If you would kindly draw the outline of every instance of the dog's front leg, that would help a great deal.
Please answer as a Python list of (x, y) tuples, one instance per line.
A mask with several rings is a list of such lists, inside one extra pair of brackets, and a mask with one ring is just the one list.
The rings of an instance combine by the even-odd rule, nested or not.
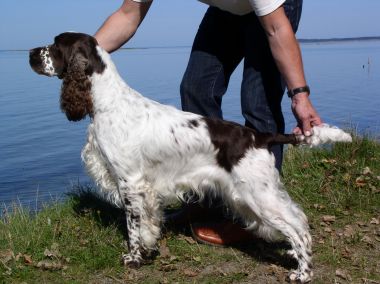
[(130, 193), (129, 189), (121, 190), (120, 191), (122, 195), (125, 207), (126, 220), (128, 233), (128, 247), (129, 251), (128, 254), (122, 254), (122, 260), (125, 265), (136, 268), (140, 267), (142, 261), (141, 246), (141, 238), (140, 234), (141, 218), (142, 202), (141, 197), (137, 194)]

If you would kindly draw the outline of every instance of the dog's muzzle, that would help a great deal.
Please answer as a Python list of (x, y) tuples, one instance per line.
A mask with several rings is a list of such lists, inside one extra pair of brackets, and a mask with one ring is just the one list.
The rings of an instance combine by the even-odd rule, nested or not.
[(43, 62), (41, 56), (41, 54), (42, 48), (34, 48), (29, 51), (29, 63), (32, 69), (39, 74), (43, 74), (44, 76), (44, 69)]

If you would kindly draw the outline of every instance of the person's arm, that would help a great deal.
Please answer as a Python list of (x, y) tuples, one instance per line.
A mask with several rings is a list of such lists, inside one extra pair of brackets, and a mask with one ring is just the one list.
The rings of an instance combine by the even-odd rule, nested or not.
[[(306, 84), (301, 53), (300, 48), (288, 19), (282, 6), (271, 13), (264, 16), (259, 17), (261, 23), (267, 35), (272, 54), (277, 66), (285, 81), (289, 90), (305, 86)], [(298, 133), (303, 133), (307, 136), (311, 134), (311, 127), (322, 123), (321, 119), (312, 105), (307, 93), (299, 93), (292, 98), (292, 110), (298, 122), (298, 125), (293, 132)]]
[(153, 1), (141, 2), (137, 2), (130, 0), (124, 0), (122, 6), (109, 17), (107, 19), (96, 33), (95, 36), (100, 46), (102, 46), (106, 51), (111, 52), (116, 50), (124, 44), (132, 37), (143, 20), (149, 9)]

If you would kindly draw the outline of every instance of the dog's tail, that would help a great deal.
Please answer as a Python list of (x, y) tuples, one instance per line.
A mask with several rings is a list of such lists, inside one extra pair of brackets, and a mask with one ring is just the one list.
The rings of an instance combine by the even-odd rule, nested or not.
[(322, 125), (312, 127), (312, 135), (307, 137), (303, 135), (287, 134), (280, 134), (268, 135), (265, 142), (269, 145), (282, 144), (288, 144), (299, 145), (304, 144), (313, 147), (323, 144), (338, 142), (352, 142), (352, 138), (350, 134), (336, 127), (325, 124), (320, 124)]
[(265, 141), (263, 141), (259, 144), (265, 145), (269, 145), (288, 144), (297, 145), (301, 144), (301, 136), (293, 134), (265, 134)]

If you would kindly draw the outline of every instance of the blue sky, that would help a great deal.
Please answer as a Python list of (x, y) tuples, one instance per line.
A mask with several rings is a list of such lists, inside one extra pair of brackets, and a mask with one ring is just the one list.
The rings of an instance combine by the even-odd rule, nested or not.
[[(62, 1), (48, 0), (0, 0), (0, 49), (26, 49), (43, 44), (50, 43), (54, 36), (64, 31), (78, 31), (93, 34), (106, 18), (110, 14), (119, 7), (122, 1), (98, 0), (66, 0)], [(304, 0), (304, 9), (298, 34), (298, 38), (320, 38), (343, 37), (372, 36), (380, 36), (379, 22), (380, 0)], [(195, 0), (155, 0), (146, 19), (133, 39), (126, 45), (131, 47), (154, 46), (173, 46), (191, 45), (195, 32), (207, 6)]]

